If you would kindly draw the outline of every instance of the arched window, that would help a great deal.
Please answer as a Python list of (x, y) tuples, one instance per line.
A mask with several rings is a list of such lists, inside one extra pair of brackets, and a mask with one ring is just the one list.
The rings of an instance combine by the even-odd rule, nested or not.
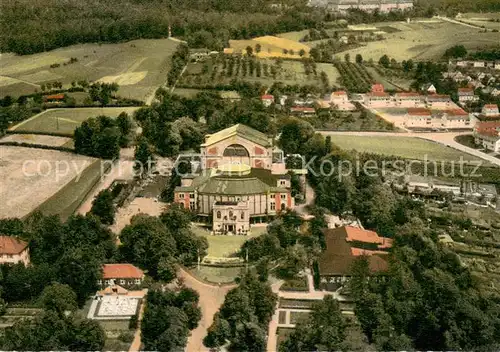
[(233, 217), (233, 212), (231, 209), (229, 212), (229, 218), (232, 219)]
[(245, 216), (245, 214), (242, 210), (241, 215), (241, 219), (244, 220)]
[(221, 219), (221, 212), (219, 211), (217, 211), (217, 219)]
[(286, 206), (285, 203), (282, 203), (281, 206), (281, 211), (285, 211), (286, 210)]
[(249, 153), (245, 147), (239, 144), (234, 144), (230, 145), (224, 150), (223, 155), (225, 157), (235, 157), (233, 156), (242, 157), (249, 157)]

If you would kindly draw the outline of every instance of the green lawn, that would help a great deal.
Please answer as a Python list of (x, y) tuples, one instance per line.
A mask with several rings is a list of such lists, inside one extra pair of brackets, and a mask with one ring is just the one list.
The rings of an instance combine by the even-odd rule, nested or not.
[(343, 149), (350, 150), (356, 150), (360, 152), (368, 152), (372, 153), (397, 156), (410, 159), (424, 160), (427, 155), (427, 160), (448, 161), (459, 161), (461, 156), (465, 161), (478, 161), (483, 160), (476, 157), (445, 146), (434, 142), (412, 137), (384, 136), (363, 136), (341, 135), (332, 135), (332, 142)]
[(57, 133), (69, 135), (72, 135), (76, 127), (80, 126), (82, 122), (92, 117), (103, 115), (115, 118), (122, 112), (127, 112), (130, 116), (139, 107), (111, 107), (109, 108), (64, 108), (50, 109), (43, 112), (13, 127), (12, 130), (29, 132), (48, 133)]
[(214, 283), (233, 283), (236, 277), (240, 277), (244, 274), (245, 270), (245, 266), (231, 267), (220, 267), (204, 266), (200, 266), (200, 270), (196, 267), (190, 268), (190, 272), (200, 279)]
[(208, 252), (208, 256), (213, 257), (233, 257), (238, 252), (242, 245), (246, 240), (250, 238), (259, 236), (267, 231), (265, 227), (252, 227), (250, 235), (246, 236), (241, 236), (235, 235), (231, 236), (227, 235), (210, 235), (208, 230), (195, 225), (193, 225), (193, 230), (198, 236), (202, 236), (207, 238), (209, 245)]

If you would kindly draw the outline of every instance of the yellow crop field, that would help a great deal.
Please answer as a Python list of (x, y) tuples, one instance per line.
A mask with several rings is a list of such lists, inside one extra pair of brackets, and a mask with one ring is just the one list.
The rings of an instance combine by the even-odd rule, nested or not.
[[(298, 54), (303, 49), (305, 53), (304, 57), (308, 57), (310, 47), (306, 45), (293, 40), (271, 36), (264, 36), (251, 39), (252, 40), (230, 40), (229, 43), (230, 48), (225, 49), (224, 52), (229, 54), (234, 53), (246, 53), (246, 49), (248, 46), (252, 47), (255, 55), (260, 58), (281, 57), (281, 58), (298, 59), (302, 57)], [(258, 43), (261, 47), (261, 51), (257, 53), (255, 48)]]

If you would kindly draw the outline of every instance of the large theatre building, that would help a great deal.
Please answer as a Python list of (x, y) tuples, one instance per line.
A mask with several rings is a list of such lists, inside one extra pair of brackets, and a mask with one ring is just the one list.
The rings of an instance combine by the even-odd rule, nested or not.
[(282, 151), (275, 147), (270, 139), (266, 135), (247, 126), (239, 124), (211, 135), (207, 135), (201, 147), (201, 170), (195, 175), (189, 175), (182, 178), (181, 185), (175, 189), (175, 201), (182, 204), (193, 212), (204, 222), (212, 224), (214, 233), (221, 234), (248, 234), (252, 223), (266, 222), (280, 211), (294, 207), (294, 200), (291, 195), (291, 188), (290, 175), (286, 174)]

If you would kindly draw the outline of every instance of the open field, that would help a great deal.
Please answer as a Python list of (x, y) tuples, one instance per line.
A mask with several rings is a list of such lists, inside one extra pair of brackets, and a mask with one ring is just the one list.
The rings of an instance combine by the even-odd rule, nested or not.
[(483, 26), (488, 29), (496, 29), (500, 30), (500, 22), (496, 22), (500, 19), (500, 13), (464, 13), (457, 19), (463, 22), (469, 23), (473, 25), (479, 26)]
[(357, 54), (361, 54), (365, 60), (372, 59), (376, 61), (385, 54), (399, 61), (411, 59), (418, 60), (423, 60), (440, 58), (444, 55), (445, 50), (454, 45), (463, 45), (468, 49), (477, 49), (479, 48), (498, 45), (499, 39), (498, 33), (486, 32), (488, 33), (480, 33), (480, 31), (464, 26), (447, 22), (442, 22), (438, 20), (428, 20), (428, 21), (405, 23), (407, 22), (399, 22), (391, 23), (390, 27), (401, 31), (385, 34), (385, 39), (381, 41), (369, 42), (365, 46), (343, 52), (350, 54), (351, 58)]
[(316, 64), (316, 76), (311, 68), (308, 73), (304, 64), (299, 60), (284, 60), (278, 63), (275, 59), (250, 59), (246, 56), (242, 57), (234, 55), (221, 55), (214, 58), (209, 58), (202, 62), (194, 63), (190, 63), (186, 71), (178, 84), (179, 87), (200, 88), (209, 85), (228, 84), (236, 78), (249, 82), (258, 82), (264, 85), (269, 86), (278, 81), (290, 85), (321, 85), (320, 73), (323, 71), (327, 74), (330, 86), (334, 86), (338, 85), (337, 79), (341, 76), (333, 64), (323, 63)]
[(234, 282), (235, 278), (244, 275), (245, 270), (245, 266), (228, 267), (224, 267), (208, 266), (201, 265), (199, 271), (196, 266), (192, 268), (190, 268), (190, 272), (195, 276), (203, 280), (208, 281), (214, 283), (230, 283)]
[(86, 194), (100, 176), (100, 164), (96, 159), (59, 151), (9, 146), (0, 146), (0, 177), (2, 181), (0, 189), (0, 218), (13, 217), (24, 217), (36, 209), (48, 214), (59, 214), (63, 217), (69, 215), (72, 205), (80, 199), (82, 195)]
[(244, 242), (248, 239), (253, 237), (257, 237), (261, 235), (267, 231), (265, 227), (252, 227), (251, 230), (250, 235), (246, 236), (242, 236), (236, 235), (232, 236), (226, 235), (210, 235), (210, 233), (207, 229), (200, 227), (196, 225), (193, 225), (192, 228), (196, 235), (205, 237), (208, 241), (209, 245), (208, 252), (208, 256), (217, 258), (226, 257), (226, 258), (234, 256), (239, 250)]
[(363, 136), (341, 135), (333, 135), (331, 141), (342, 149), (351, 150), (356, 150), (360, 152), (365, 152), (388, 155), (392, 155), (412, 159), (424, 160), (425, 156), (429, 160), (459, 161), (461, 156), (466, 161), (478, 161), (482, 160), (476, 157), (445, 146), (439, 144), (434, 142), (412, 137), (382, 136)]
[(139, 107), (111, 107), (107, 108), (64, 108), (50, 109), (32, 117), (11, 128), (11, 130), (44, 133), (58, 133), (72, 135), (76, 127), (80, 126), (82, 122), (92, 117), (96, 117), (101, 115), (105, 115), (111, 117), (117, 117), (121, 112), (125, 112), (131, 115)]
[[(307, 57), (310, 49), (310, 47), (297, 41), (297, 34), (290, 39), (284, 37), (266, 36), (258, 37), (246, 40), (229, 40), (229, 48), (224, 49), (224, 52), (230, 54), (234, 53), (245, 54), (248, 46), (252, 47), (255, 55), (260, 58), (279, 57), (283, 58), (298, 59), (302, 58), (299, 54), (300, 50), (304, 50), (305, 54), (304, 56)], [(255, 50), (256, 45), (261, 45), (260, 53)]]
[[(59, 81), (68, 86), (72, 81), (85, 80), (92, 81), (115, 82), (121, 85), (117, 95), (142, 100), (164, 83), (170, 66), (170, 57), (179, 43), (169, 39), (146, 39), (117, 44), (92, 44), (76, 45), (47, 52), (32, 55), (18, 56), (11, 54), (1, 54), (0, 67), (0, 96), (9, 95), (16, 96), (35, 92), (43, 83)], [(79, 61), (65, 65), (72, 57)], [(50, 66), (58, 63), (61, 66), (52, 68)]]
[(33, 144), (42, 145), (54, 147), (68, 146), (72, 142), (72, 138), (55, 136), (32, 134), (11, 134), (7, 135), (0, 139), (0, 142), (11, 142)]

